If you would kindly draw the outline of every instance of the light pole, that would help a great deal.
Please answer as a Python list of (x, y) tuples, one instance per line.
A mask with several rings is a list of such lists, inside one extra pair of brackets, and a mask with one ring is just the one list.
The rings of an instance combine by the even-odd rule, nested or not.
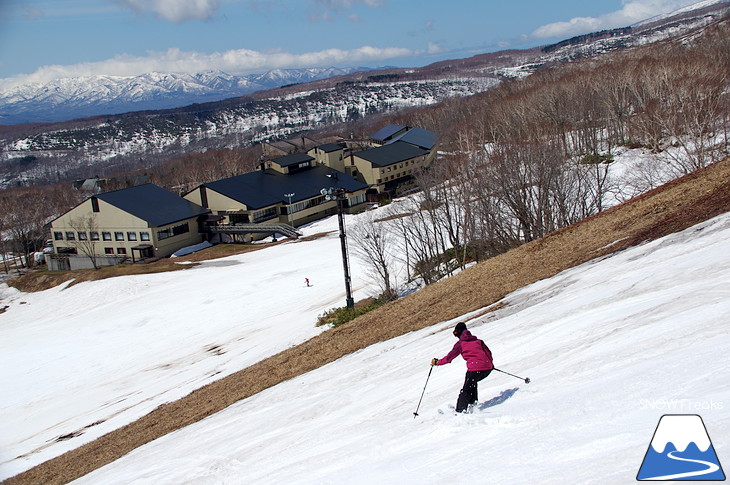
[(349, 270), (349, 263), (346, 239), (343, 210), (346, 197), (346, 191), (342, 188), (333, 188), (323, 189), (319, 192), (326, 197), (324, 199), (331, 201), (333, 200), (337, 202), (337, 209), (340, 235), (341, 247), (344, 275), (346, 294), (346, 304), (347, 308), (354, 308), (354, 301), (351, 292), (351, 284)]
[(291, 200), (295, 193), (289, 193), (283, 195), (288, 198), (288, 206), (287, 210), (289, 225), (292, 225), (291, 206)]

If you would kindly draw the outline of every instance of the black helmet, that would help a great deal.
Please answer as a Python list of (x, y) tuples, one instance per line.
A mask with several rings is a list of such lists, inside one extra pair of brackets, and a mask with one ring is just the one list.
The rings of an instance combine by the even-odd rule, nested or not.
[(465, 323), (461, 322), (459, 322), (455, 327), (453, 333), (457, 338), (460, 337), (461, 333), (467, 328)]

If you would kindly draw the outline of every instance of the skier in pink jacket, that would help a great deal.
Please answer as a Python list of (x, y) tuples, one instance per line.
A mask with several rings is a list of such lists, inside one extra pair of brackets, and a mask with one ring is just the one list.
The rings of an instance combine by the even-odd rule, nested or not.
[(464, 385), (460, 391), (456, 407), (456, 412), (466, 412), (469, 406), (478, 402), (478, 382), (487, 377), (494, 368), (491, 352), (484, 342), (471, 334), (463, 322), (459, 322), (452, 333), (459, 339), (450, 352), (444, 357), (440, 359), (433, 358), (430, 365), (444, 365), (449, 363), (460, 354), (466, 362), (467, 368)]

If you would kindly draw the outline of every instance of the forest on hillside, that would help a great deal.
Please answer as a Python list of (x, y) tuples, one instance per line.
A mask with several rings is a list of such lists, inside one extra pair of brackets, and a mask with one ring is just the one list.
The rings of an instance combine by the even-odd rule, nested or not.
[[(551, 66), (523, 79), (506, 80), (484, 93), (462, 98), (452, 98), (428, 107), (406, 109), (394, 114), (369, 116), (351, 123), (334, 125), (310, 136), (365, 134), (388, 122), (423, 127), (439, 134), (442, 155), (434, 168), (418, 177), (418, 185), (423, 189), (422, 214), (423, 221), (402, 219), (401, 230), (418, 232), (412, 250), (414, 265), (428, 283), (435, 268), (443, 267), (441, 258), (456, 259), (458, 267), (469, 259), (479, 259), (535, 239), (604, 209), (614, 153), (621, 147), (643, 148), (655, 155), (656, 164), (641, 167), (633, 176), (635, 195), (662, 182), (659, 172), (680, 176), (727, 156), (730, 121), (730, 29), (727, 19), (694, 36)], [(0, 229), (9, 248), (26, 255), (42, 247), (47, 237), (44, 225), (89, 195), (62, 184), (7, 189), (0, 192)], [(145, 171), (149, 181), (179, 194), (201, 183), (252, 171), (260, 158), (260, 147), (255, 146), (185, 155)], [(131, 177), (142, 174), (120, 173), (107, 189), (122, 188)], [(442, 229), (437, 235), (426, 228), (433, 224)]]
[[(427, 284), (473, 261), (489, 257), (538, 238), (604, 210), (612, 199), (625, 200), (728, 156), (730, 120), (730, 37), (727, 23), (706, 31), (702, 37), (623, 51), (600, 58), (556, 66), (526, 78), (505, 82), (488, 92), (468, 98), (451, 99), (431, 107), (391, 117), (392, 122), (423, 126), (442, 135), (442, 149), (447, 153), (435, 167), (417, 178), (423, 197), (401, 217), (394, 213), (388, 229), (372, 227), (363, 233), (376, 232), (382, 240), (368, 251), (378, 254), (374, 261), (383, 261), (388, 234), (401, 234), (400, 244), (408, 244), (416, 272)], [(650, 162), (632, 167), (632, 173), (622, 173), (620, 183), (612, 172), (615, 151), (628, 148), (640, 148), (651, 154)]]

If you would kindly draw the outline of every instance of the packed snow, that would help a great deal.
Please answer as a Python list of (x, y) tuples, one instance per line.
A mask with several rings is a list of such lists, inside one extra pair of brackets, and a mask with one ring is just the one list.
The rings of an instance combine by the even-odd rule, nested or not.
[[(728, 448), (730, 383), (721, 374), (730, 366), (730, 343), (727, 334), (730, 300), (730, 215), (724, 215), (679, 233), (564, 272), (506, 296), (503, 308), (482, 316), (482, 310), (365, 349), (240, 402), (196, 424), (156, 440), (77, 481), (81, 484), (146, 483), (392, 483), (435, 484), (471, 472), (477, 482), (514, 483), (625, 483), (634, 479), (662, 414), (701, 414), (721, 462)], [(322, 332), (313, 322), (326, 309), (344, 305), (344, 288), (335, 217), (305, 228), (309, 234), (332, 230), (325, 238), (285, 243), (252, 253), (215, 260), (180, 272), (119, 278), (25, 294), (3, 287), (3, 304), (10, 306), (0, 319), (0, 413), (0, 480), (83, 444), (205, 384)], [(467, 321), (470, 329), (491, 347), (498, 368), (531, 379), (530, 383), (495, 371), (480, 384), (480, 400), (472, 415), (455, 415), (453, 408), (464, 375), (462, 360), (434, 369), (425, 387), (431, 357), (443, 357), (455, 342), (450, 331), (457, 320)], [(351, 259), (355, 299), (375, 292), (358, 260)], [(425, 388), (418, 417), (413, 414)]]

